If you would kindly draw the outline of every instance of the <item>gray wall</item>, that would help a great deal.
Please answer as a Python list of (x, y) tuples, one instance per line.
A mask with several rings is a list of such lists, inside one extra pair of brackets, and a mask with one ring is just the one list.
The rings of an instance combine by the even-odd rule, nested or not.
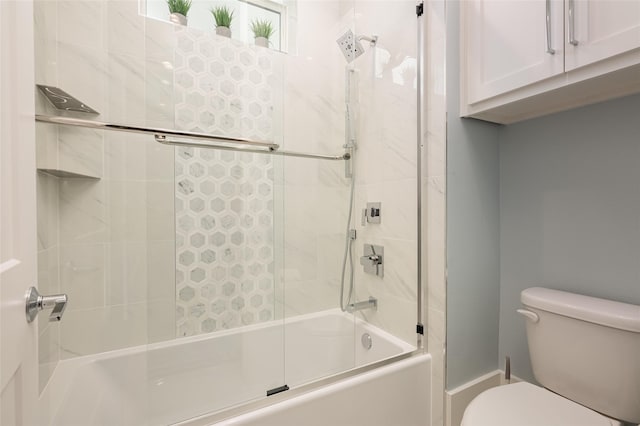
[(447, 1), (447, 76), (447, 109), (448, 113), (447, 134), (447, 376), (447, 389), (451, 389), (498, 367), (499, 290), (499, 183), (498, 126), (474, 120), (459, 119), (459, 87), (458, 83), (459, 67), (458, 37), (459, 29), (457, 1)]
[(523, 289), (533, 286), (543, 286), (632, 303), (640, 304), (640, 95), (636, 95), (500, 128), (500, 333), (499, 348), (500, 360), (506, 355), (511, 355), (513, 374), (532, 381), (523, 319), (514, 312), (520, 306), (519, 295)]

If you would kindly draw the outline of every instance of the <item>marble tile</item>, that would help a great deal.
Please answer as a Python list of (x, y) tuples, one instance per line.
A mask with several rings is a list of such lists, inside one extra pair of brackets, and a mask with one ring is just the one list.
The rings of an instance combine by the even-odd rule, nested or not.
[[(59, 87), (101, 113), (106, 115), (107, 65), (106, 53), (101, 46), (78, 45), (67, 42), (60, 38), (57, 45), (58, 67), (58, 81)], [(67, 2), (78, 6), (81, 10), (85, 4), (91, 3), (100, 5), (100, 2), (74, 2)], [(92, 33), (101, 33), (93, 28)], [(100, 25), (94, 28), (101, 28)]]
[(174, 51), (176, 43), (175, 25), (168, 22), (149, 18), (145, 18), (145, 59), (153, 59), (158, 62), (169, 61), (173, 61)]
[(47, 323), (46, 327), (40, 328), (38, 339), (38, 352), (39, 374), (39, 385), (40, 393), (46, 385), (53, 374), (55, 367), (60, 359), (59, 354), (59, 323)]
[[(58, 246), (55, 246), (46, 250), (38, 251), (37, 257), (38, 267), (37, 275), (38, 279), (38, 283), (37, 287), (40, 294), (60, 294), (60, 282), (59, 253), (60, 251)], [(44, 314), (42, 315), (38, 315), (38, 326), (41, 331), (48, 325), (48, 316)]]
[(176, 337), (175, 330), (176, 332), (175, 305), (176, 305), (175, 294), (171, 298), (150, 300), (147, 309), (147, 334), (148, 342), (151, 343), (174, 339)]
[(411, 301), (385, 293), (383, 289), (364, 293), (360, 290), (356, 291), (357, 300), (365, 300), (370, 296), (378, 298), (378, 308), (375, 312), (371, 311), (361, 311), (357, 314), (368, 322), (388, 332), (410, 344), (416, 345), (417, 339), (415, 330), (416, 324), (416, 314), (415, 301)]
[(444, 425), (444, 405), (445, 373), (446, 311), (446, 133), (446, 102), (444, 94), (445, 65), (445, 1), (436, 0), (425, 4), (426, 29), (425, 34), (427, 76), (426, 91), (426, 112), (424, 133), (425, 147), (423, 154), (423, 202), (427, 205), (423, 210), (423, 245), (426, 249), (425, 273), (424, 281), (427, 286), (425, 293), (425, 324), (427, 328), (426, 346), (432, 357), (432, 393), (430, 425), (439, 426)]
[[(318, 236), (318, 253), (317, 264), (318, 272), (317, 274), (319, 282), (324, 283), (339, 281), (341, 277), (346, 238), (344, 229), (341, 233), (337, 231), (332, 234), (323, 234)], [(355, 259), (357, 264), (357, 259)]]
[(143, 242), (132, 243), (128, 242), (116, 242), (105, 245), (105, 305), (125, 305), (142, 302), (146, 300), (148, 295), (148, 263), (147, 244)]
[(175, 187), (175, 183), (172, 181), (163, 182), (159, 180), (154, 182), (146, 182), (147, 203), (146, 208), (146, 221), (147, 241), (175, 241), (175, 209), (174, 205)]
[(105, 302), (105, 244), (87, 244), (63, 245), (60, 249), (60, 290), (67, 294), (69, 299), (68, 306), (65, 312), (65, 322), (73, 322), (67, 318), (67, 312), (103, 306)]
[(146, 165), (146, 175), (145, 180), (151, 181), (174, 182), (175, 170), (174, 162), (175, 148), (159, 144), (154, 141), (149, 143), (145, 144), (146, 151), (145, 156), (147, 164)]
[(312, 313), (333, 308), (338, 305), (339, 289), (334, 285), (329, 285), (325, 282), (316, 280), (303, 281), (287, 280), (284, 292), (284, 311), (285, 317), (290, 317)]
[[(176, 282), (175, 283), (176, 256), (175, 241), (155, 241), (147, 243), (147, 278), (148, 282), (147, 291), (147, 300), (151, 301), (156, 300), (173, 300), (175, 306)], [(175, 331), (175, 321), (172, 326), (172, 332)]]
[(107, 204), (106, 184), (102, 181), (91, 179), (61, 179), (60, 184), (59, 214), (60, 244), (74, 244), (106, 241), (109, 222)]
[(56, 50), (57, 36), (57, 3), (44, 0), (34, 1), (34, 47), (35, 69), (35, 83), (57, 86), (57, 54)]
[(45, 250), (57, 246), (59, 242), (59, 223), (58, 216), (59, 184), (58, 179), (46, 173), (37, 172), (37, 222), (38, 250)]
[(56, 169), (63, 171), (85, 176), (99, 178), (103, 176), (104, 147), (103, 140), (103, 132), (98, 130), (59, 126), (58, 133), (58, 164)]
[[(58, 127), (43, 123), (36, 123), (36, 165), (38, 169), (51, 170), (55, 170), (59, 167), (59, 163), (58, 159), (59, 155), (58, 148)], [(36, 96), (37, 99), (41, 97)]]
[(148, 180), (147, 175), (147, 167), (157, 167), (152, 164), (156, 158), (148, 158), (149, 147), (156, 147), (159, 145), (154, 140), (152, 136), (147, 135), (111, 132), (105, 132), (105, 177), (110, 180), (117, 180), (136, 181), (143, 182)]
[(145, 23), (147, 19), (138, 13), (138, 1), (134, 0), (110, 0), (105, 2), (106, 12), (105, 28), (106, 40), (106, 47), (108, 52), (113, 53), (132, 55), (140, 58), (144, 56), (145, 52)]
[(137, 181), (110, 181), (106, 183), (107, 189), (107, 203), (109, 226), (109, 241), (114, 242), (126, 241), (129, 242), (139, 242), (146, 241), (147, 237), (147, 186), (145, 182)]
[(175, 119), (173, 75), (174, 66), (173, 63), (173, 56), (169, 59), (161, 60), (152, 59), (146, 60), (145, 67), (145, 98), (146, 106), (145, 106), (147, 125), (163, 128), (175, 128)]
[(145, 99), (146, 84), (145, 79), (145, 61), (133, 55), (127, 55), (116, 53), (109, 53), (107, 57), (107, 102), (106, 115), (107, 119), (112, 122), (136, 125), (144, 125), (146, 120)]
[(440, 181), (434, 183), (432, 179), (425, 179), (425, 185), (427, 196), (426, 222), (427, 236), (424, 236), (427, 246), (428, 257), (427, 261), (428, 299), (428, 306), (443, 311), (445, 306), (446, 238), (445, 232), (446, 226), (445, 197), (443, 183)]
[(74, 0), (66, 1), (57, 1), (58, 9), (58, 40), (63, 43), (72, 44), (89, 48), (93, 50), (101, 51), (104, 49), (103, 38), (105, 7), (106, 2), (89, 0)]
[(99, 307), (92, 309), (73, 310), (65, 313), (66, 321), (61, 323), (60, 333), (61, 337), (61, 359), (66, 359), (78, 356), (94, 354), (122, 348), (140, 345), (147, 343), (147, 304), (137, 304)]
[[(365, 235), (377, 238), (390, 238), (408, 240), (415, 240), (417, 227), (417, 190), (415, 178), (399, 181), (386, 181), (378, 184), (362, 185), (356, 185), (355, 210), (357, 214), (356, 228)], [(360, 222), (361, 210), (366, 207), (366, 202), (382, 202), (381, 224), (368, 224), (363, 227)]]

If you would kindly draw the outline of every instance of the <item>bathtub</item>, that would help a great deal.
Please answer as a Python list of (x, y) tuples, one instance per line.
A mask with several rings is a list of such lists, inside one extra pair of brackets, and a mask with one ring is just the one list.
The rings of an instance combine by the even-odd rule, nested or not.
[[(287, 399), (287, 394), (295, 395), (297, 386), (332, 375), (413, 351), (414, 347), (379, 329), (337, 309), (221, 332), (69, 359), (60, 362), (41, 396), (42, 425), (61, 426), (115, 426), (170, 425), (192, 419), (193, 424), (212, 424), (221, 414), (206, 417), (211, 413), (249, 401), (264, 401), (268, 390), (287, 385), (293, 389), (267, 398), (267, 403)], [(361, 343), (371, 341), (369, 350)]]

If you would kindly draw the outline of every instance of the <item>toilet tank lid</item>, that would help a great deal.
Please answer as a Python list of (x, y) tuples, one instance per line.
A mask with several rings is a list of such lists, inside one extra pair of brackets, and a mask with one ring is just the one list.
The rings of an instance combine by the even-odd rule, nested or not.
[(562, 291), (539, 287), (532, 287), (521, 292), (521, 302), (526, 306), (589, 322), (623, 330), (640, 333), (640, 306), (614, 301), (581, 295)]

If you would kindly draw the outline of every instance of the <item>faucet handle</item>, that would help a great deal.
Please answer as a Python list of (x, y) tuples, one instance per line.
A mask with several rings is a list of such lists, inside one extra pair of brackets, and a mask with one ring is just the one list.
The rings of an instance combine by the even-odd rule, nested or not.
[(30, 287), (26, 296), (26, 312), (27, 322), (32, 322), (40, 311), (46, 309), (53, 309), (49, 317), (49, 321), (52, 322), (60, 321), (65, 310), (68, 300), (68, 296), (65, 294), (61, 294), (44, 296), (40, 295), (35, 287)]
[(384, 273), (384, 248), (380, 246), (368, 244), (364, 244), (364, 255), (360, 257), (360, 263), (363, 267), (365, 273), (372, 274), (380, 277), (384, 276), (383, 271)]

